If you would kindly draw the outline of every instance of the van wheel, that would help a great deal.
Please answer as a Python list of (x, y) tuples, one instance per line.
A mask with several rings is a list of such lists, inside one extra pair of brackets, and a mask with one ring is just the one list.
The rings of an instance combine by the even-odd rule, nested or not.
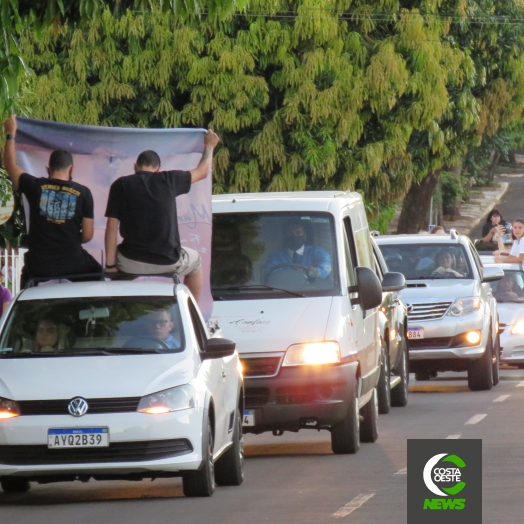
[(183, 477), (183, 491), (186, 497), (208, 497), (212, 495), (215, 489), (215, 481), (213, 455), (214, 442), (211, 423), (208, 417), (203, 437), (203, 465), (199, 470), (187, 472)]
[(237, 486), (241, 485), (244, 479), (244, 452), (242, 428), (242, 418), (240, 410), (237, 408), (232, 440), (233, 444), (217, 461), (215, 465), (215, 477), (217, 485), (222, 485)]
[(5, 477), (0, 480), (0, 485), (2, 489), (6, 493), (26, 493), (30, 488), (30, 482), (23, 478), (11, 477)]
[(377, 386), (378, 400), (378, 412), (381, 414), (385, 414), (389, 413), (391, 404), (390, 372), (389, 363), (389, 352), (386, 344), (381, 340), (382, 349), (381, 352), (381, 363), (379, 379)]
[(358, 402), (358, 381), (355, 379), (355, 386), (350, 398), (348, 410), (345, 417), (342, 421), (335, 424), (331, 427), (331, 441), (332, 451), (336, 454), (354, 454), (359, 450), (360, 444), (360, 422)]
[(400, 366), (396, 373), (401, 378), (401, 382), (396, 386), (395, 386), (391, 392), (391, 405), (397, 407), (403, 407), (407, 405), (408, 401), (409, 372), (408, 365), (409, 367), (408, 361), (407, 348), (404, 340), (402, 351), (402, 354)]
[(468, 386), (471, 391), (490, 390), (493, 386), (493, 364), (492, 360), (493, 352), (493, 346), (491, 333), (490, 332), (485, 351), (481, 358), (473, 361), (470, 365), (468, 371)]
[(497, 334), (493, 351), (492, 361), (493, 363), (493, 384), (494, 386), (498, 385), (500, 379), (499, 376), (500, 354), (500, 336), (501, 335)]
[(360, 411), (360, 413), (364, 419), (360, 426), (360, 438), (361, 442), (374, 443), (378, 438), (378, 400), (377, 389), (374, 387), (372, 397), (368, 402)]

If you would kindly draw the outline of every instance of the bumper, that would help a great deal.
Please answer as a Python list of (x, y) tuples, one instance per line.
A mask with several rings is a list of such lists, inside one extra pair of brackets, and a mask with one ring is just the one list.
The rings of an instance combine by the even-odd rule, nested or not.
[[(162, 415), (151, 415), (139, 413), (126, 413), (106, 415), (86, 415), (80, 419), (67, 416), (22, 416), (12, 419), (0, 421), (0, 476), (16, 475), (36, 479), (49, 477), (88, 476), (103, 478), (119, 477), (176, 476), (180, 472), (199, 469), (202, 459), (202, 423), (204, 411), (201, 407)], [(69, 463), (62, 459), (65, 450), (47, 449), (47, 431), (51, 428), (74, 428), (109, 427), (110, 448), (104, 448), (104, 457), (103, 462), (90, 458), (94, 448), (74, 449), (74, 460)], [(151, 460), (148, 453), (137, 455), (116, 452), (129, 446), (147, 450), (149, 442), (157, 450), (163, 442), (169, 443), (186, 442), (185, 448), (178, 451), (170, 444), (158, 454), (163, 458)], [(40, 448), (41, 454), (34, 458)], [(113, 450), (115, 459), (111, 462)], [(14, 446), (9, 448), (3, 446)]]
[(508, 325), (500, 336), (501, 353), (500, 358), (501, 363), (516, 364), (524, 364), (524, 335), (512, 335), (511, 330), (512, 326)]
[(326, 428), (343, 419), (349, 407), (348, 400), (355, 385), (358, 362), (352, 362), (336, 366), (302, 367), (282, 367), (277, 377), (245, 379), (245, 401), (246, 409), (252, 409), (255, 413), (255, 426), (244, 426), (244, 432), (258, 433), (275, 430), (297, 431), (302, 428)]

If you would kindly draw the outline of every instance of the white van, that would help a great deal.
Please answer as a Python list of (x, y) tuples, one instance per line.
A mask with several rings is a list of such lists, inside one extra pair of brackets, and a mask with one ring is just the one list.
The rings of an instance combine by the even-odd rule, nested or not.
[(362, 199), (357, 193), (335, 191), (272, 193), (223, 195), (213, 197), (213, 244), (211, 278), (214, 306), (210, 326), (221, 327), (224, 337), (235, 339), (241, 359), (245, 381), (244, 431), (256, 433), (271, 431), (276, 435), (305, 428), (331, 430), (333, 452), (338, 453), (356, 453), (360, 441), (373, 442), (377, 439), (377, 380), (379, 375), (380, 347), (377, 307), (382, 301), (382, 287), (375, 273), (369, 231)]

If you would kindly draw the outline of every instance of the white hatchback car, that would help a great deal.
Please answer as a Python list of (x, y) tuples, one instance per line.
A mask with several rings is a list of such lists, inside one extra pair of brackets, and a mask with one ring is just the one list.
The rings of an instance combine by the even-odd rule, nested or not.
[(104, 281), (55, 284), (24, 289), (16, 298), (0, 322), (0, 484), (5, 492), (25, 492), (32, 482), (46, 483), (79, 480), (134, 480), (181, 476), (186, 496), (211, 496), (216, 484), (239, 485), (243, 479), (243, 446), (242, 435), (243, 383), (235, 343), (222, 338), (210, 338), (202, 316), (186, 287), (176, 282), (144, 281)]

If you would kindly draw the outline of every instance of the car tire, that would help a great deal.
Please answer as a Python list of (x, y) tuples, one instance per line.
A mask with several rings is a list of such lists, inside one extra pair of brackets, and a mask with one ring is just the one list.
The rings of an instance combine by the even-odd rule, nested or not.
[(409, 385), (409, 366), (406, 342), (404, 340), (402, 351), (401, 361), (398, 370), (395, 370), (395, 374), (401, 378), (400, 383), (395, 386), (391, 392), (391, 405), (395, 407), (405, 407), (408, 402), (408, 397), (409, 393), (408, 389)]
[(244, 452), (242, 428), (242, 416), (239, 408), (237, 408), (234, 424), (232, 442), (232, 446), (215, 462), (215, 480), (217, 485), (230, 486), (237, 486), (241, 485), (244, 479)]
[(347, 412), (343, 420), (335, 424), (331, 428), (331, 445), (333, 453), (338, 454), (355, 454), (359, 450), (360, 444), (360, 420), (358, 402), (358, 382), (355, 378), (355, 386), (349, 399)]
[(379, 412), (378, 405), (378, 399), (377, 388), (374, 388), (372, 396), (368, 403), (359, 411), (363, 419), (360, 425), (360, 442), (373, 443), (378, 439), (378, 416)]
[(493, 365), (492, 361), (493, 349), (492, 336), (490, 332), (484, 353), (481, 358), (474, 360), (470, 365), (468, 371), (468, 386), (471, 391), (491, 390), (493, 386)]
[(381, 363), (379, 379), (377, 386), (378, 406), (378, 412), (381, 414), (385, 414), (389, 413), (391, 405), (390, 371), (389, 362), (389, 353), (388, 348), (384, 341), (380, 342), (382, 347), (381, 352)]
[(499, 374), (500, 358), (500, 336), (501, 335), (497, 334), (493, 351), (492, 362), (494, 358), (495, 360), (493, 363), (493, 385), (495, 386), (499, 384), (500, 378)]
[(0, 480), (0, 485), (2, 489), (5, 493), (15, 494), (16, 493), (26, 493), (30, 488), (30, 483), (26, 479), (17, 477), (7, 477)]
[(203, 444), (203, 464), (199, 470), (185, 473), (183, 477), (183, 491), (185, 496), (190, 497), (208, 497), (212, 495), (215, 489), (215, 481), (213, 457), (214, 440), (210, 418), (208, 418), (207, 423), (204, 427)]
[(431, 376), (432, 375), (428, 372), (418, 372), (420, 373), (415, 373), (415, 380), (418, 381), (426, 381), (430, 380)]

